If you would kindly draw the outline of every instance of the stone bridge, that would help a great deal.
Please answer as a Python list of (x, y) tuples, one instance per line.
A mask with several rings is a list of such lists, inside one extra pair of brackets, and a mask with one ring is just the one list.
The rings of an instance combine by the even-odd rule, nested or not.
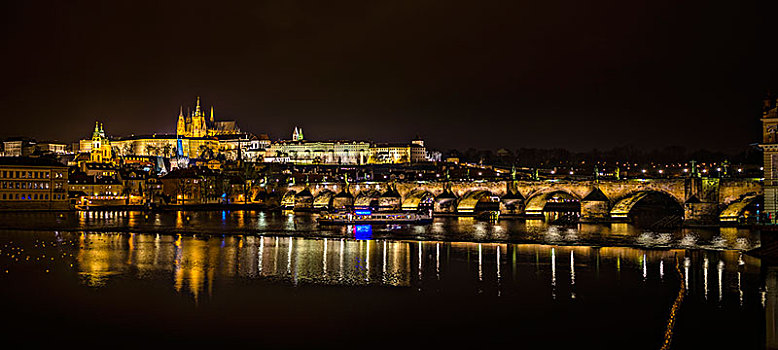
[(290, 185), (282, 192), (281, 205), (286, 208), (305, 209), (338, 209), (352, 207), (370, 207), (387, 210), (407, 210), (430, 209), (437, 213), (469, 215), (486, 210), (499, 210), (503, 215), (540, 216), (552, 206), (561, 206), (573, 210), (580, 210), (581, 221), (590, 222), (625, 221), (630, 220), (636, 205), (650, 202), (675, 213), (688, 224), (707, 224), (736, 221), (750, 205), (762, 200), (763, 187), (760, 179), (728, 178), (674, 178), (670, 179), (582, 180), (565, 180), (469, 182), (363, 182), (346, 185), (342, 183), (323, 183)]

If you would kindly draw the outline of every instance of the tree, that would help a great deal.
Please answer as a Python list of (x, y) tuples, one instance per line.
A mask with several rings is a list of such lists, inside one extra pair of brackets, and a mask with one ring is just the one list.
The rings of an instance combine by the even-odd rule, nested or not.
[(242, 175), (243, 186), (244, 202), (245, 204), (249, 201), (251, 189), (256, 182), (260, 178), (260, 174), (257, 170), (254, 164), (248, 163), (244, 163)]
[(132, 146), (129, 142), (127, 143), (126, 143), (122, 146), (121, 151), (122, 155), (125, 156), (133, 154)]
[(127, 181), (124, 181), (124, 183), (121, 192), (124, 197), (125, 195), (125, 205), (129, 205), (129, 200), (131, 192), (132, 194), (132, 189), (131, 182)]
[(163, 154), (165, 158), (170, 158), (170, 157), (172, 153), (172, 148), (173, 148), (170, 143), (165, 143), (163, 147), (162, 148), (162, 154)]
[(190, 178), (182, 177), (176, 178), (176, 191), (180, 200), (181, 205), (185, 204), (187, 196), (191, 198), (193, 189), (193, 184)]
[(156, 155), (158, 151), (157, 147), (151, 144), (147, 144), (145, 147), (146, 154), (150, 156), (155, 155)]

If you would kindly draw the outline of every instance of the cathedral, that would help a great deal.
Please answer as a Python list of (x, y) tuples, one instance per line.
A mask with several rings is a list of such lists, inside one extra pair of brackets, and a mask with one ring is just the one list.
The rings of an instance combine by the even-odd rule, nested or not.
[(231, 135), (240, 134), (241, 132), (235, 121), (215, 121), (214, 116), (214, 110), (212, 106), (210, 109), (210, 116), (206, 120), (206, 114), (200, 105), (200, 99), (198, 96), (195, 109), (185, 116), (183, 112), (183, 107), (181, 107), (177, 123), (177, 136), (180, 138), (197, 138), (221, 135)]

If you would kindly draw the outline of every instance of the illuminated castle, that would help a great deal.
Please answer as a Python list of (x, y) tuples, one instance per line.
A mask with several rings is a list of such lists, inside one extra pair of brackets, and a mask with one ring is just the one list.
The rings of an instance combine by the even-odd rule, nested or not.
[(200, 99), (198, 96), (195, 109), (185, 116), (183, 112), (183, 107), (181, 107), (177, 123), (177, 136), (180, 138), (196, 138), (220, 135), (231, 135), (240, 134), (241, 132), (235, 121), (215, 121), (214, 116), (214, 110), (212, 106), (210, 109), (210, 116), (206, 120), (206, 114), (200, 105)]

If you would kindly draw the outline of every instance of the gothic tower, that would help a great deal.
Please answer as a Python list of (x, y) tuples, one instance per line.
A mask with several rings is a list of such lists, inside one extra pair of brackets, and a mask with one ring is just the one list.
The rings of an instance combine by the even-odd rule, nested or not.
[(181, 105), (180, 112), (178, 117), (177, 126), (177, 134), (178, 138), (186, 136), (187, 129), (186, 126), (186, 121), (183, 112), (183, 108)]
[(207, 129), (204, 111), (201, 109), (199, 96), (198, 95), (196, 106), (191, 119), (191, 137), (204, 137), (207, 133)]

